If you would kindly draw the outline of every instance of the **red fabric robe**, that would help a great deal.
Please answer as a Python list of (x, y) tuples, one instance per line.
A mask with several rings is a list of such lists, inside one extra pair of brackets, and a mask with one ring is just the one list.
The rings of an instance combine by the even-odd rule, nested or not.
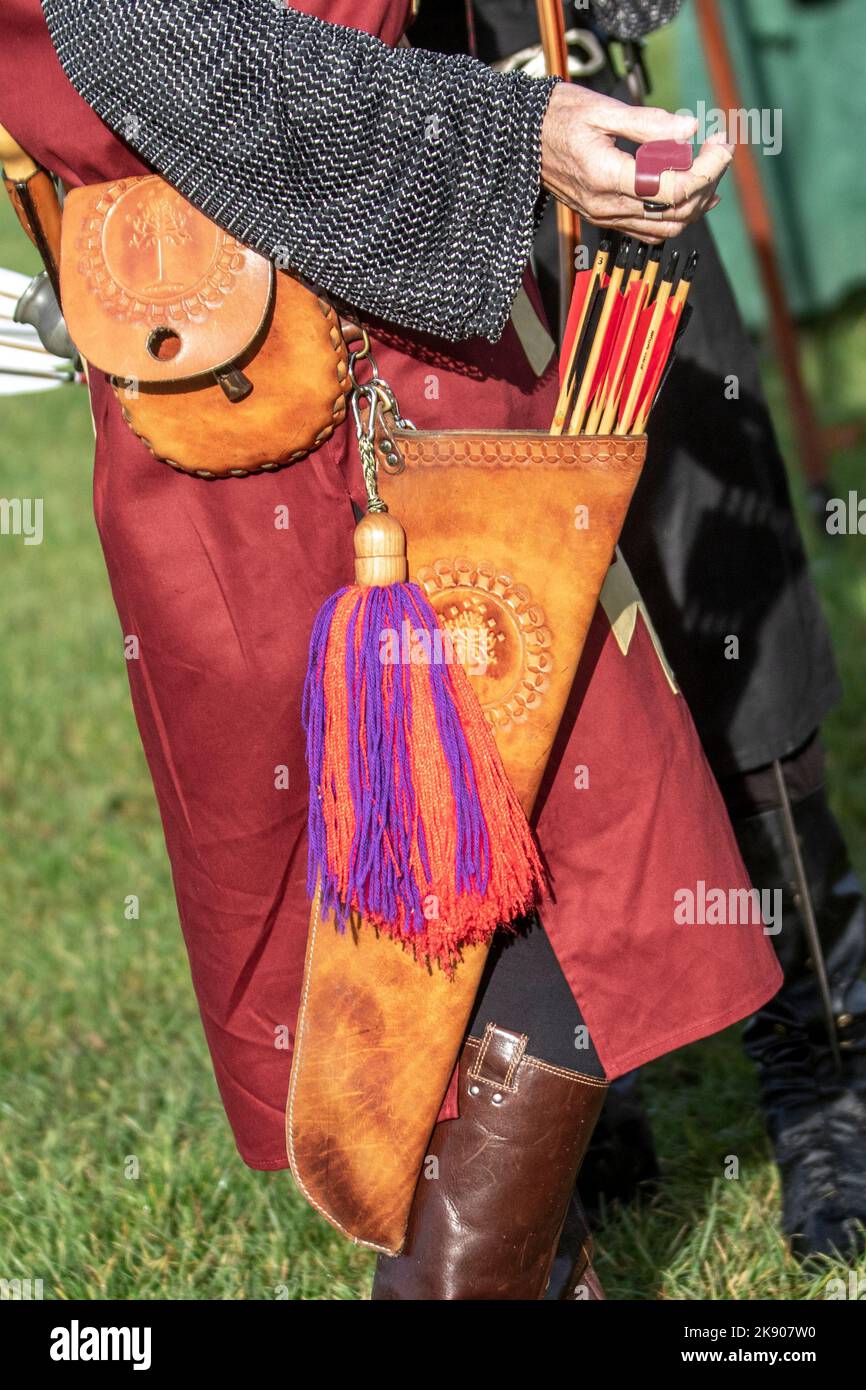
[[(282, 472), (211, 484), (178, 474), (156, 460), (129, 431), (104, 376), (92, 373), (91, 390), (96, 429), (95, 513), (123, 634), (139, 637), (140, 658), (127, 663), (134, 707), (161, 812), (191, 971), (223, 1101), (244, 1161), (259, 1169), (285, 1168), (284, 1116), (290, 1056), (274, 1044), (281, 1024), (294, 1031), (308, 922), (305, 876), (307, 786), (299, 703), (312, 619), (323, 599), (352, 575), (352, 498), (363, 499), (356, 445), (347, 427), (307, 460)], [(625, 656), (599, 609), (542, 800), (536, 828), (555, 886), (543, 921), (610, 1077), (738, 1020), (765, 1002), (781, 981), (772, 948), (759, 925), (676, 925), (673, 894), (700, 881), (727, 890), (748, 882), (727, 819), (682, 697), (672, 692), (641, 618)], [(399, 333), (373, 342), (379, 365), (408, 415), (421, 427), (547, 427), (556, 394), (554, 366), (537, 379), (511, 325), (498, 346), (475, 342), (455, 347)], [(0, 21), (0, 120), (37, 159), (74, 186), (142, 173), (145, 166), (79, 99), (58, 65), (36, 0), (4, 0)], [(380, 0), (320, 0), (297, 8), (397, 40), (406, 22), (408, 5)], [(275, 507), (289, 507), (290, 529), (275, 529)], [(589, 767), (590, 787), (576, 788), (575, 768)], [(275, 786), (275, 768), (289, 767), (289, 789)]]

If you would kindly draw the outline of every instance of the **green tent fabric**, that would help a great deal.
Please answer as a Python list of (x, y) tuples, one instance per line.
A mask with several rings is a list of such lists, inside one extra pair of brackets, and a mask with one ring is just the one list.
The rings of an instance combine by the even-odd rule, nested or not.
[[(798, 317), (829, 310), (866, 279), (866, 4), (863, 0), (719, 0), (744, 107), (781, 111), (781, 150), (774, 155), (756, 152), (775, 227), (777, 247), (792, 310)], [(766, 326), (766, 306), (730, 171), (722, 187), (723, 203), (711, 214), (711, 224), (747, 323), (754, 329)], [(675, 58), (678, 98), (682, 106), (696, 112), (699, 99), (710, 109), (717, 105), (702, 52), (695, 8), (688, 3), (669, 32)]]

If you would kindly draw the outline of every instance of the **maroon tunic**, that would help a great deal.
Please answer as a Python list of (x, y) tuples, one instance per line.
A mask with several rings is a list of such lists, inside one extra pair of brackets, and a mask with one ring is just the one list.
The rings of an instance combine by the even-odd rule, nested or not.
[[(308, 922), (305, 876), (307, 786), (299, 704), (311, 623), (322, 600), (352, 576), (352, 497), (363, 500), (356, 445), (347, 427), (307, 460), (281, 472), (209, 485), (159, 464), (127, 428), (104, 376), (92, 373), (91, 391), (96, 426), (95, 513), (123, 633), (139, 638), (140, 657), (127, 663), (135, 712), (158, 799), (192, 974), (220, 1091), (244, 1161), (256, 1168), (285, 1168), (284, 1118), (290, 1055), (274, 1043), (282, 1024), (294, 1031)], [(726, 890), (746, 884), (745, 871), (682, 697), (672, 692), (641, 618), (625, 656), (599, 609), (538, 816), (538, 835), (552, 874), (555, 897), (542, 916), (610, 1077), (743, 1018), (766, 1000), (781, 982), (774, 954), (760, 926), (677, 926), (674, 894), (701, 881)], [(406, 414), (422, 427), (547, 427), (557, 390), (553, 369), (537, 379), (510, 325), (501, 343), (449, 346), (405, 334), (375, 339), (375, 353)], [(66, 81), (49, 42), (38, 0), (4, 0), (0, 25), (0, 120), (35, 157), (74, 186), (142, 173), (141, 161), (103, 126)], [(381, 0), (322, 0), (298, 8), (397, 40), (410, 7)], [(289, 507), (290, 529), (274, 527), (275, 507)], [(589, 788), (576, 787), (576, 767), (589, 767)], [(289, 788), (276, 785), (279, 765), (289, 766)]]

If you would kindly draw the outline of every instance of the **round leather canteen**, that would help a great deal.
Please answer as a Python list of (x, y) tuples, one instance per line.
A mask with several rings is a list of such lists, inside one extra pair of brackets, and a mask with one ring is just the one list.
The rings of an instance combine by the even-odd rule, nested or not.
[(233, 364), (253, 387), (243, 400), (233, 402), (211, 375), (178, 385), (131, 389), (118, 382), (115, 387), (126, 421), (157, 457), (176, 468), (204, 478), (235, 476), (274, 470), (300, 460), (328, 439), (346, 416), (346, 397), (349, 387), (346, 350), (336, 314), (331, 306), (284, 272), (276, 272), (273, 307), (261, 333), (247, 351)]
[(301, 458), (326, 440), (346, 414), (347, 354), (336, 313), (324, 299), (206, 218), (157, 175), (71, 190), (64, 207), (61, 276), (64, 315), (76, 348), (89, 363), (109, 374), (127, 422), (156, 457), (180, 470), (208, 479), (272, 470)]

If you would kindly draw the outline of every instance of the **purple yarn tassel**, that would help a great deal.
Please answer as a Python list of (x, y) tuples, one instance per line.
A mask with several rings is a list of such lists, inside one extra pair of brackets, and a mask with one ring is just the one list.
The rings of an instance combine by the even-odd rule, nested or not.
[[(313, 629), (303, 703), (310, 782), (308, 875), (307, 884), (311, 897), (320, 883), (323, 913), (334, 911), (342, 928), (352, 911), (389, 925), (402, 921), (410, 933), (424, 929), (423, 899), (431, 878), (427, 846), (412, 778), (413, 717), (409, 661), (382, 661), (383, 634), (394, 633), (399, 643), (407, 630), (428, 642), (431, 653), (443, 639), (437, 616), (417, 584), (395, 584), (384, 587), (342, 589), (322, 606)], [(426, 665), (438, 732), (448, 769), (452, 803), (442, 811), (455, 819), (456, 851), (452, 884), (458, 894), (485, 894), (490, 874), (490, 842), (467, 739), (456, 707), (448, 662), (432, 660)], [(348, 864), (341, 867), (330, 863), (325, 804), (349, 793), (354, 815), (354, 830)], [(348, 696), (347, 728), (329, 728), (324, 675), (339, 661)], [(323, 786), (326, 736), (346, 738), (349, 787)], [(333, 651), (329, 638), (339, 604), (351, 604), (344, 652)], [(412, 870), (412, 848), (416, 840), (427, 881), (419, 884)]]

